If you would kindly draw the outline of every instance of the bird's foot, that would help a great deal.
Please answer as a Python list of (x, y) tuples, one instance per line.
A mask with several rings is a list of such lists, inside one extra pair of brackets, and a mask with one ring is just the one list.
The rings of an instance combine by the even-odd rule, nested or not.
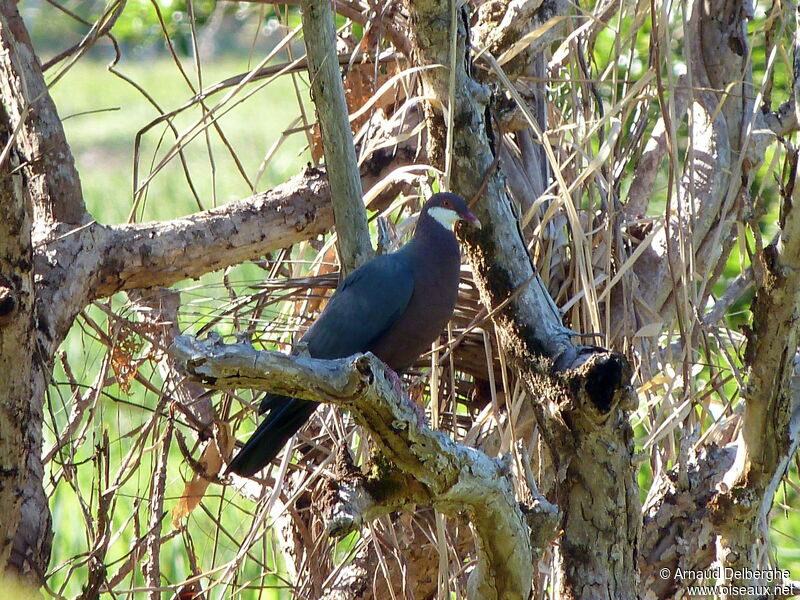
[(408, 402), (414, 410), (417, 420), (418, 426), (422, 427), (427, 425), (427, 421), (424, 409), (411, 399), (410, 395), (404, 390), (400, 376), (392, 369), (385, 365), (385, 373), (387, 377), (391, 382), (396, 392), (402, 397), (406, 398)]
[(404, 390), (403, 391), (402, 381), (399, 375), (392, 369), (388, 366), (384, 364), (384, 369), (386, 377), (392, 384), (395, 390), (399, 394), (403, 394)]
[(416, 415), (417, 419), (417, 425), (420, 427), (424, 427), (428, 426), (428, 421), (424, 410), (422, 407), (409, 397), (409, 402), (412, 406)]

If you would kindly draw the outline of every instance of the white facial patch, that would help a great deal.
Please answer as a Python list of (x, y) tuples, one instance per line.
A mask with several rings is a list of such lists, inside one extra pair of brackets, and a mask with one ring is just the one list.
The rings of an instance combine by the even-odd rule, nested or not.
[(452, 230), (454, 223), (461, 219), (461, 218), (457, 212), (453, 210), (441, 207), (433, 207), (428, 210), (428, 214), (444, 227)]

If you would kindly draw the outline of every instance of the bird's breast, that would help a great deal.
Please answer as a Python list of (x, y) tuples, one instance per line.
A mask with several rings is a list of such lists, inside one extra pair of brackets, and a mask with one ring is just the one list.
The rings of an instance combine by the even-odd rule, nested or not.
[(397, 321), (370, 349), (377, 356), (393, 369), (399, 371), (406, 369), (414, 363), (420, 355), (429, 350), (433, 342), (437, 340), (453, 314), (457, 298), (460, 275), (460, 255), (456, 244), (454, 253), (452, 247), (439, 248), (439, 254), (428, 254), (429, 260), (419, 262), (419, 268), (415, 270), (414, 290), (407, 308)]

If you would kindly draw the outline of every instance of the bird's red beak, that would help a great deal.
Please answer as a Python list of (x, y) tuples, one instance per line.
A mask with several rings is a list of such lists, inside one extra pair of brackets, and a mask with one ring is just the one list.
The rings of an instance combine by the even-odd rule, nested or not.
[(479, 220), (471, 211), (467, 210), (462, 216), (463, 220), (467, 221), (471, 225), (481, 230), (481, 223)]

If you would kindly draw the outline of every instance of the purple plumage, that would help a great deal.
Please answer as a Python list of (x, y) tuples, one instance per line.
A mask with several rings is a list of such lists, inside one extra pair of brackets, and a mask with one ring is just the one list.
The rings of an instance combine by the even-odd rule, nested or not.
[[(301, 340), (312, 357), (327, 359), (342, 358), (369, 350), (395, 371), (401, 371), (412, 365), (436, 340), (452, 315), (457, 297), (460, 272), (460, 250), (451, 227), (456, 220), (463, 220), (481, 226), (462, 198), (456, 194), (440, 193), (432, 196), (423, 207), (412, 239), (397, 252), (372, 259), (353, 272), (338, 288), (318, 318)], [(270, 394), (261, 407), (271, 411), (227, 468), (245, 477), (253, 475), (273, 459), (316, 409), (317, 403)]]

